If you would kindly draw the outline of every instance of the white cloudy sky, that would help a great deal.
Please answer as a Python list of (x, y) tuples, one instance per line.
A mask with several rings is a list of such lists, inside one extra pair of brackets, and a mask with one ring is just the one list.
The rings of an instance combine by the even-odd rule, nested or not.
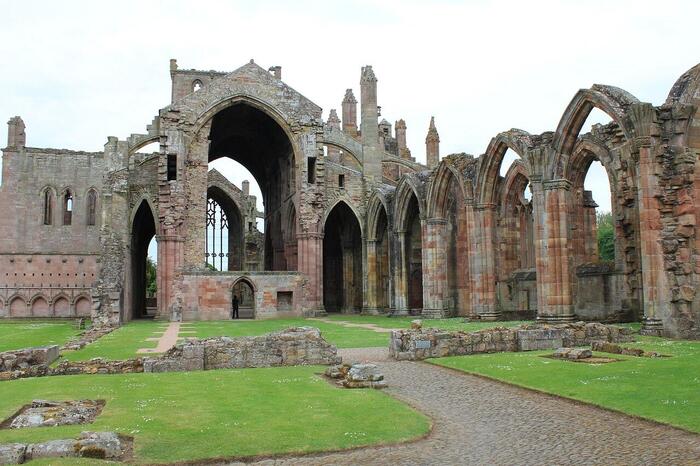
[[(124, 1), (117, 2), (1, 0), (3, 19), (0, 29), (0, 117), (22, 115), (27, 125), (28, 145), (99, 151), (110, 134), (122, 138), (141, 131), (170, 99), (169, 58), (177, 58), (181, 68), (232, 70), (253, 58), (263, 66), (282, 65), (284, 80), (322, 107), (326, 116), (329, 109), (339, 107), (345, 88), (352, 87), (359, 99), (360, 66), (372, 64), (379, 80), (379, 103), (387, 120), (406, 119), (409, 145), (418, 160), (425, 160), (424, 139), (430, 116), (434, 114), (441, 139), (441, 152), (483, 153), (492, 135), (515, 126), (536, 133), (556, 128), (559, 118), (577, 89), (599, 83), (621, 86), (644, 101), (661, 104), (676, 78), (699, 60), (697, 24), (700, 4), (692, 1), (403, 1), (225, 1)], [(602, 209), (609, 210), (605, 176), (594, 172), (587, 181)], [(239, 183), (244, 174), (228, 172)], [(0, 144), (6, 144), (3, 130)]]

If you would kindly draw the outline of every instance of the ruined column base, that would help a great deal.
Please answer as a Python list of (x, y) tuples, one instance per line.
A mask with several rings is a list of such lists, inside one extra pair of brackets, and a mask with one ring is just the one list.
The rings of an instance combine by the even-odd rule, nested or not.
[(652, 336), (663, 336), (663, 325), (661, 320), (655, 318), (648, 317), (644, 318), (640, 332), (641, 335)]
[(449, 314), (449, 310), (445, 309), (423, 309), (421, 313), (421, 317), (428, 319), (442, 319), (450, 317)]
[(406, 309), (391, 309), (390, 311), (390, 315), (393, 316), (410, 316), (410, 310)]
[(555, 324), (564, 323), (568, 323), (573, 322), (577, 320), (575, 314), (565, 314), (563, 315), (538, 315), (536, 319), (538, 322), (545, 323)]
[(490, 312), (486, 312), (479, 314), (478, 315), (479, 319), (483, 321), (500, 321), (502, 316), (500, 311), (488, 311)]

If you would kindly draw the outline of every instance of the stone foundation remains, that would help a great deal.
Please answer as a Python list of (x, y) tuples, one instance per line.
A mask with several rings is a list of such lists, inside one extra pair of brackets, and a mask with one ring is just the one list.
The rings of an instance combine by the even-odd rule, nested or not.
[(397, 360), (419, 360), (430, 358), (481, 353), (512, 352), (551, 349), (589, 345), (594, 341), (605, 341), (609, 342), (632, 341), (631, 330), (623, 328), (595, 323), (576, 322), (571, 324), (549, 325), (535, 324), (509, 328), (498, 327), (475, 332), (448, 331), (437, 329), (411, 330), (392, 330), (389, 349), (390, 356)]
[(145, 358), (144, 363), (144, 372), (164, 372), (259, 367), (302, 365), (327, 365), (341, 363), (336, 347), (327, 343), (318, 329), (307, 327), (297, 327), (261, 336), (234, 338), (222, 337), (199, 340), (191, 339), (174, 347), (159, 358)]
[(665, 357), (661, 354), (656, 352), (648, 352), (638, 348), (628, 348), (605, 341), (594, 341), (590, 344), (593, 351), (594, 351), (640, 357)]
[(50, 346), (26, 348), (18, 350), (14, 350), (0, 353), (0, 372), (13, 371), (21, 371), (28, 370), (33, 367), (40, 366), (47, 366), (54, 362), (59, 356), (59, 348), (56, 344)]
[(112, 432), (82, 432), (77, 439), (55, 440), (32, 444), (6, 444), (0, 445), (0, 464), (4, 465), (17, 464), (22, 464), (33, 460), (51, 458), (64, 458), (77, 457), (116, 460), (125, 460), (131, 453), (134, 439)]
[(87, 424), (93, 422), (101, 412), (105, 404), (104, 400), (53, 401), (40, 400), (34, 400), (31, 404), (23, 406), (17, 413), (0, 423), (0, 429), (15, 429), (37, 427), (52, 427), (66, 425)]

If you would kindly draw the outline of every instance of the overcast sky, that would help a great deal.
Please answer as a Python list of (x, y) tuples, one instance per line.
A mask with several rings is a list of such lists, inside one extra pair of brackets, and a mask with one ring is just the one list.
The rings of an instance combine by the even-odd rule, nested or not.
[[(409, 147), (418, 161), (425, 161), (425, 136), (431, 114), (435, 116), (443, 155), (455, 152), (483, 154), (491, 137), (514, 126), (535, 133), (555, 129), (563, 112), (576, 90), (600, 83), (620, 86), (644, 101), (661, 105), (676, 78), (700, 60), (697, 27), (700, 3), (691, 1), (440, 1), (326, 1), (157, 2), (117, 1), (0, 1), (4, 18), (0, 30), (0, 117), (22, 116), (26, 124), (28, 146), (100, 151), (110, 134), (123, 139), (131, 133), (144, 132), (147, 124), (170, 100), (169, 58), (178, 58), (179, 67), (231, 71), (253, 58), (262, 66), (282, 65), (284, 80), (324, 109), (339, 108), (345, 89), (351, 86), (359, 100), (360, 66), (372, 64), (378, 79), (378, 98), (383, 117), (392, 122), (403, 117), (407, 122)], [(595, 173), (586, 182), (604, 211), (610, 209), (604, 174)], [(1, 132), (0, 144), (6, 145), (6, 131)], [(244, 175), (229, 173), (238, 183)]]

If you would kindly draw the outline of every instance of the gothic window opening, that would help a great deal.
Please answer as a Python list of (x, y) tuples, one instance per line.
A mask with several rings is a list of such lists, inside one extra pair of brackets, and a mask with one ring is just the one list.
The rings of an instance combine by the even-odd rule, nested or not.
[(167, 181), (173, 181), (177, 180), (177, 155), (173, 154), (169, 154), (167, 157)]
[(198, 79), (194, 81), (192, 86), (193, 92), (196, 92), (200, 90), (203, 86), (202, 82)]
[(53, 194), (50, 188), (48, 188), (44, 191), (43, 202), (43, 225), (51, 225), (52, 223), (53, 198)]
[(63, 206), (63, 225), (71, 225), (72, 221), (73, 203), (73, 196), (69, 189), (64, 195)]
[(224, 248), (224, 235), (228, 241), (228, 220), (224, 211), (217, 202), (210, 198), (207, 203), (206, 238), (206, 251), (205, 255), (208, 268), (220, 271), (224, 271), (224, 258), (226, 258), (226, 264), (228, 264), (228, 247)]
[(308, 157), (308, 176), (307, 180), (309, 184), (313, 184), (315, 183), (316, 175), (316, 158), (314, 157)]
[(88, 226), (92, 226), (96, 225), (96, 213), (97, 195), (94, 190), (90, 190), (87, 195), (87, 208), (86, 223)]

